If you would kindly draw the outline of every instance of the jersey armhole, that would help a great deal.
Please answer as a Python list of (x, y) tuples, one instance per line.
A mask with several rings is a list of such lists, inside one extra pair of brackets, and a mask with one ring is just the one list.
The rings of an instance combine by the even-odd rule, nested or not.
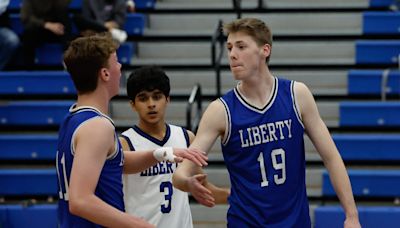
[(304, 125), (300, 114), (300, 110), (296, 101), (296, 96), (294, 87), (296, 82), (295, 81), (291, 81), (291, 85), (290, 86), (292, 101), (293, 109), (296, 115), (298, 121), (301, 125), (303, 128), (304, 130)]
[(230, 138), (231, 132), (231, 118), (228, 105), (226, 103), (223, 99), (224, 98), (219, 98), (219, 99), (223, 105), (225, 110), (225, 133), (221, 141), (222, 146), (223, 145), (226, 145), (228, 142)]
[(128, 145), (130, 150), (133, 151), (135, 150), (134, 146), (133, 146), (131, 141), (130, 141), (129, 137), (123, 134), (119, 135), (123, 138), (124, 138)]

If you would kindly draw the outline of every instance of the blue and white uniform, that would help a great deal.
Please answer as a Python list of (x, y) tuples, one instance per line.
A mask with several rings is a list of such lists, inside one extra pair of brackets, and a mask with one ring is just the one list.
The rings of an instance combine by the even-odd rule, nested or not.
[[(141, 217), (152, 224), (161, 228), (165, 227), (176, 228), (193, 228), (193, 223), (187, 193), (173, 187), (172, 182), (173, 173), (176, 169), (177, 163), (164, 162), (157, 163), (157, 164), (140, 173), (136, 174), (125, 175), (124, 180), (124, 189), (126, 209), (127, 213)], [(142, 131), (137, 125), (122, 133), (122, 137), (126, 139), (132, 151), (137, 150), (149, 150), (161, 147), (188, 148), (190, 142), (187, 130), (181, 127), (170, 125), (166, 125), (166, 133), (164, 139), (161, 141)]]
[[(59, 199), (58, 206), (58, 213), (59, 227), (63, 228), (76, 227), (102, 227), (100, 226), (80, 217), (73, 215), (69, 212), (69, 201), (68, 188), (75, 150), (73, 145), (75, 134), (79, 128), (81, 126), (92, 119), (97, 118), (105, 118), (111, 122), (114, 125), (112, 120), (107, 116), (103, 114), (95, 108), (86, 106), (75, 108), (74, 104), (70, 109), (69, 113), (64, 119), (59, 131), (59, 136), (57, 150), (56, 165), (58, 180)], [(94, 194), (110, 205), (124, 212), (123, 191), (122, 181), (123, 161), (124, 159), (121, 145), (120, 144), (115, 132), (115, 151), (107, 157), (99, 178)]]
[(280, 228), (285, 227), (296, 228), (311, 227), (309, 213), (309, 206), (306, 192), (305, 177), (304, 127), (299, 114), (294, 94), (294, 82), (289, 80), (274, 78), (274, 84), (270, 98), (266, 105), (261, 109), (253, 106), (247, 102), (237, 87), (230, 91), (220, 99), (226, 109), (227, 125), (224, 137), (221, 142), (224, 159), (230, 175), (231, 187), (231, 194), (229, 198), (230, 207), (227, 214), (228, 227), (257, 227)]

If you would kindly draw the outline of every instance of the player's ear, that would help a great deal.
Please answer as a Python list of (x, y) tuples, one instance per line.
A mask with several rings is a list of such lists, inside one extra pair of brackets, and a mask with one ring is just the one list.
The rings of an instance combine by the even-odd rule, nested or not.
[(130, 107), (131, 107), (133, 111), (137, 112), (135, 105), (135, 102), (131, 100), (129, 101)]
[(265, 44), (262, 46), (262, 50), (263, 54), (266, 58), (270, 56), (271, 52), (271, 45), (269, 44)]

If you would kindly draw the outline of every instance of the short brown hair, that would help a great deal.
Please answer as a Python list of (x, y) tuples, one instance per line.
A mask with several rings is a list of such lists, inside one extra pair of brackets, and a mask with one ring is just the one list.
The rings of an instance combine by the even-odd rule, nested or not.
[(97, 88), (98, 74), (101, 68), (108, 67), (108, 60), (111, 54), (117, 50), (118, 44), (114, 41), (110, 35), (104, 34), (98, 34), (90, 36), (78, 38), (71, 42), (64, 54), (64, 62), (69, 73), (79, 94), (82, 94), (93, 91)]
[[(253, 39), (257, 44), (257, 45), (261, 47), (265, 44), (269, 44), (272, 48), (272, 42), (273, 40), (272, 33), (269, 27), (262, 20), (255, 18), (241, 18), (243, 19), (238, 19), (226, 24), (225, 25), (224, 23), (223, 30), (227, 36), (231, 33), (243, 32), (253, 38)], [(267, 64), (269, 61), (270, 56), (268, 56), (266, 60)]]

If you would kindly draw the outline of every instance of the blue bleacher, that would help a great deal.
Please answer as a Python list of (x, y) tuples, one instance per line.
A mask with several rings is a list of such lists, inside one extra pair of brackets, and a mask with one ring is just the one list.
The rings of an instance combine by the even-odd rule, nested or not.
[(134, 0), (136, 9), (154, 9), (156, 4), (156, 0)]
[(400, 13), (398, 12), (364, 12), (363, 15), (363, 34), (399, 34), (400, 32), (399, 27), (400, 29)]
[(350, 101), (348, 102), (340, 102), (339, 125), (343, 127), (352, 127), (356, 126), (363, 127), (396, 127), (400, 126), (400, 103), (396, 101), (374, 102), (375, 101), (368, 102), (364, 102)]
[(396, 40), (357, 40), (355, 46), (356, 44), (356, 64), (394, 64), (398, 63), (398, 59), (400, 52), (400, 41)]
[(369, 5), (371, 8), (378, 7), (388, 7), (393, 4), (396, 0), (369, 0)]
[(74, 103), (71, 101), (17, 101), (13, 102), (6, 102), (0, 103), (0, 125), (33, 126), (55, 126), (59, 125), (62, 120), (67, 113), (70, 107)]
[(52, 228), (57, 227), (57, 204), (26, 205), (10, 204), (8, 205), (0, 205), (0, 227), (9, 228), (30, 228), (35, 227), (48, 228)]
[(0, 192), (0, 196), (57, 196), (57, 176), (55, 168), (29, 169), (20, 169), (14, 168), (12, 169), (0, 169), (0, 181), (1, 185)]
[(143, 35), (144, 30), (146, 22), (144, 14), (138, 13), (130, 13), (132, 14), (127, 14), (126, 19), (125, 26), (124, 24), (124, 29), (127, 33), (129, 35), (136, 35), (138, 36)]
[[(382, 90), (382, 86), (381, 86), (383, 78), (384, 72), (383, 70), (350, 70), (348, 73), (348, 94), (352, 95), (363, 94), (381, 94)], [(396, 70), (391, 70), (388, 75), (386, 87), (386, 94), (400, 94), (400, 71)]]
[(400, 161), (400, 134), (333, 134), (332, 136), (335, 143), (342, 157), (346, 161)]
[[(63, 50), (61, 44), (49, 43), (41, 46), (36, 49), (35, 56), (35, 63), (39, 65), (62, 65), (62, 60)], [(126, 42), (122, 44), (121, 44), (117, 51), (117, 53), (119, 60), (121, 64), (130, 64), (132, 58), (134, 57), (135, 53), (135, 45), (131, 42)]]
[(23, 161), (28, 160), (54, 160), (55, 158), (58, 137), (54, 134), (0, 134), (0, 160), (19, 160)]
[(0, 95), (34, 94), (57, 95), (63, 95), (61, 94), (69, 95), (76, 94), (76, 90), (73, 84), (72, 80), (69, 75), (66, 71), (8, 71), (4, 72), (0, 72)]
[[(348, 170), (349, 175), (354, 196), (371, 197), (400, 197), (400, 185), (396, 183), (400, 183), (400, 170), (394, 170), (371, 169), (367, 170)], [(323, 196), (336, 196), (327, 172), (325, 171), (323, 174), (322, 192)]]
[[(369, 228), (398, 228), (399, 225), (400, 209), (399, 207), (381, 206), (363, 206), (358, 208), (359, 218), (362, 227)], [(343, 224), (345, 217), (342, 207), (338, 206), (320, 206), (315, 209), (315, 228), (343, 228)]]

